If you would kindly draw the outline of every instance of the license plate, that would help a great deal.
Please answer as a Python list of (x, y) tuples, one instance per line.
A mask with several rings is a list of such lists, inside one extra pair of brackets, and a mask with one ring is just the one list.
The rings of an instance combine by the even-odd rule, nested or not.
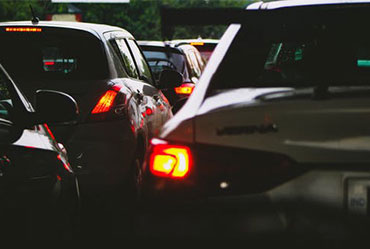
[(355, 178), (351, 179), (348, 179), (347, 184), (347, 207), (348, 211), (350, 214), (361, 215), (368, 215), (368, 202), (370, 186), (370, 179), (368, 178), (359, 178), (361, 179)]

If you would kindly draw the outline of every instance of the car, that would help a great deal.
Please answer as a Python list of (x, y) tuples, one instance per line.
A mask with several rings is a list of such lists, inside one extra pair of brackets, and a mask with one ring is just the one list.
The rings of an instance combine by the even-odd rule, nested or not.
[(64, 93), (51, 90), (39, 89), (35, 95), (36, 111), (2, 66), (0, 64), (0, 181), (1, 189), (0, 193), (2, 221), (0, 230), (5, 239), (21, 240), (26, 239), (56, 239), (60, 240), (77, 238), (79, 230), (79, 221), (80, 201), (78, 180), (73, 167), (69, 162), (67, 153), (61, 144), (57, 142), (46, 123), (51, 124), (63, 124), (76, 122), (78, 114), (78, 106), (72, 97)]
[[(37, 21), (21, 21), (17, 22), (0, 22), (0, 49), (2, 63), (22, 88), (26, 96), (32, 100), (37, 90), (44, 87), (69, 94), (77, 101), (81, 112), (76, 123), (68, 126), (49, 126), (57, 140), (64, 144), (69, 156), (70, 163), (77, 166), (80, 183), (83, 207), (88, 215), (87, 222), (94, 222), (86, 227), (100, 233), (110, 233), (110, 225), (105, 222), (118, 220), (114, 217), (117, 213), (129, 216), (136, 186), (136, 175), (150, 139), (158, 133), (163, 123), (172, 117), (171, 106), (160, 90), (160, 82), (156, 82), (140, 48), (131, 34), (122, 28), (108, 25), (79, 22)], [(126, 221), (118, 225), (124, 226)]]
[[(249, 5), (247, 10), (237, 11), (232, 22), (218, 44), (195, 90), (180, 111), (164, 125), (159, 136), (153, 139), (142, 166), (141, 193), (144, 208), (151, 204), (161, 206), (157, 210), (150, 206), (149, 211), (162, 212), (156, 228), (158, 233), (186, 238), (191, 235), (203, 238), (246, 238), (279, 239), (300, 243), (315, 238), (315, 246), (328, 245), (333, 241), (368, 241), (369, 221), (369, 134), (370, 58), (369, 35), (365, 32), (370, 5), (370, 1), (284, 1), (260, 2)], [(174, 218), (170, 214), (183, 212), (198, 204), (204, 204), (202, 211)], [(165, 222), (172, 222), (167, 229), (158, 225), (165, 213), (170, 216)], [(154, 235), (153, 227), (148, 225), (148, 234)], [(202, 220), (207, 216), (211, 217), (206, 223)]]
[[(174, 70), (182, 74), (183, 79), (180, 85), (174, 83), (169, 89), (163, 89), (162, 91), (169, 101), (173, 108), (172, 109), (173, 115), (177, 112), (192, 92), (203, 68), (200, 68), (195, 56), (190, 56), (189, 49), (178, 47), (173, 47), (170, 43), (159, 41), (137, 41), (142, 50), (157, 81), (159, 80), (161, 72), (165, 70)], [(198, 54), (196, 50), (193, 54)]]
[(200, 37), (196, 39), (177, 39), (169, 41), (175, 46), (179, 46), (182, 45), (187, 44), (191, 45), (197, 48), (205, 62), (208, 62), (213, 52), (219, 41), (219, 39), (204, 39)]

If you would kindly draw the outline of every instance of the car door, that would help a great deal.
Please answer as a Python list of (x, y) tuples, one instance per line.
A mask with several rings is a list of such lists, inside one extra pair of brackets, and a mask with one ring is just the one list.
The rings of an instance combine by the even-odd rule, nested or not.
[(121, 63), (127, 76), (124, 80), (125, 84), (131, 91), (131, 96), (129, 99), (129, 109), (130, 117), (140, 131), (141, 132), (145, 133), (145, 137), (149, 136), (150, 137), (155, 135), (159, 130), (159, 126), (164, 122), (160, 113), (166, 110), (164, 103), (162, 108), (160, 104), (162, 100), (161, 93), (152, 85), (154, 81), (150, 69), (147, 69), (148, 66), (145, 61), (139, 61), (135, 58), (133, 50), (129, 48), (129, 43), (127, 37), (116, 35), (110, 39), (110, 43), (113, 47), (114, 51), (120, 58)]
[(170, 109), (170, 105), (167, 99), (159, 89), (155, 87), (156, 82), (153, 77), (149, 66), (141, 50), (134, 39), (125, 39), (131, 51), (135, 61), (139, 75), (139, 78), (143, 84), (143, 92), (144, 98), (147, 98), (149, 106), (145, 107), (147, 112), (146, 114), (152, 116), (147, 118), (152, 122), (151, 128), (153, 130), (150, 132), (154, 135), (157, 135), (161, 127), (166, 120), (172, 115)]

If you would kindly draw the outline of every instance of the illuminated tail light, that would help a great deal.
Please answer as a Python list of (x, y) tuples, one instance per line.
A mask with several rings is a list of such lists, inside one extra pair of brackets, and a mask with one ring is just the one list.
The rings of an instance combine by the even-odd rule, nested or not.
[(150, 156), (150, 169), (151, 173), (157, 176), (175, 178), (182, 178), (186, 176), (189, 172), (191, 168), (192, 164), (192, 157), (191, 152), (189, 148), (185, 146), (173, 145), (162, 143), (158, 143), (156, 144), (152, 143), (152, 150)]
[(175, 88), (175, 90), (176, 94), (185, 95), (191, 95), (195, 86), (193, 83), (185, 83), (180, 86)]
[(113, 90), (108, 90), (100, 99), (97, 104), (94, 108), (91, 113), (94, 114), (104, 113), (110, 111), (110, 110), (112, 107), (115, 99), (121, 87), (117, 86), (113, 87)]
[(7, 32), (42, 32), (42, 28), (28, 27), (6, 27), (5, 30)]

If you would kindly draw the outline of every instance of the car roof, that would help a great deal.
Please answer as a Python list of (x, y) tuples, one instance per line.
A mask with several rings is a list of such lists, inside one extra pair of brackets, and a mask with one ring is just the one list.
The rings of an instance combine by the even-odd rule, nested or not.
[(163, 49), (165, 48), (177, 53), (183, 53), (183, 52), (180, 48), (174, 47), (170, 44), (166, 42), (160, 41), (153, 41), (141, 40), (136, 41), (141, 48), (145, 47), (149, 47), (153, 48), (154, 47), (159, 49)]
[(218, 39), (208, 39), (198, 38), (196, 39), (177, 39), (169, 41), (168, 42), (172, 44), (174, 46), (178, 46), (184, 44), (188, 44), (192, 43), (201, 42), (210, 44), (214, 44), (217, 45), (219, 41)]
[(289, 7), (295, 7), (321, 5), (334, 5), (355, 4), (369, 4), (370, 0), (283, 0), (279, 1), (265, 2), (262, 1), (250, 4), (245, 8), (249, 10), (266, 9), (275, 9)]
[(32, 24), (32, 22), (30, 21), (13, 21), (11, 22), (0, 22), (0, 26), (26, 26), (39, 27), (37, 26), (46, 27), (52, 27), (59, 28), (72, 29), (90, 32), (92, 34), (101, 36), (105, 33), (107, 32), (118, 31), (122, 32), (126, 36), (130, 38), (133, 38), (132, 34), (130, 33), (126, 30), (120, 27), (103, 24), (90, 23), (80, 22), (56, 21), (41, 21), (36, 24)]
[(142, 40), (138, 40), (137, 43), (141, 46), (150, 46), (165, 47), (166, 45), (166, 43), (162, 41), (154, 41)]

